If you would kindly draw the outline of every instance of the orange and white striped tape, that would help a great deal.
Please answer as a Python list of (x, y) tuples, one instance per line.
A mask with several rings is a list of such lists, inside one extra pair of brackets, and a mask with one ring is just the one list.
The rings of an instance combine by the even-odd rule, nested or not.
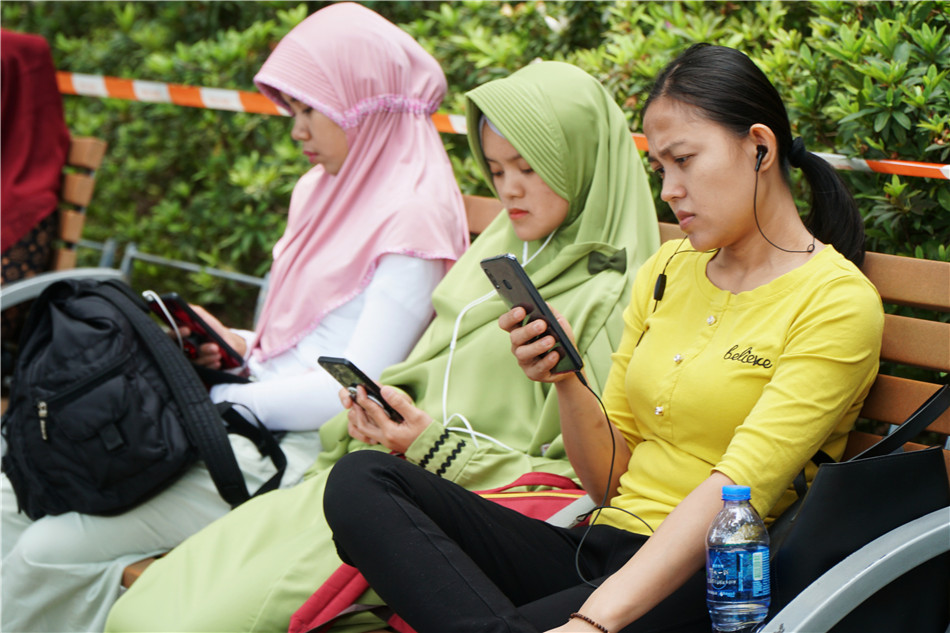
[(257, 92), (207, 88), (157, 82), (122, 79), (113, 77), (57, 71), (57, 82), (61, 93), (77, 95), (116, 98), (128, 100), (155, 103), (169, 103), (177, 105), (201, 108), (276, 115), (288, 115), (265, 96)]
[[(273, 115), (289, 115), (259, 92), (209, 88), (157, 82), (122, 79), (113, 77), (58, 71), (57, 78), (60, 92), (66, 94), (114, 98), (153, 103), (169, 103), (182, 106)], [(877, 160), (849, 158), (841, 154), (827, 153), (816, 153), (837, 169), (942, 179), (950, 181), (950, 165), (900, 160)], [(466, 134), (465, 116), (437, 112), (432, 117), (438, 131), (445, 133)], [(644, 134), (634, 133), (633, 137), (639, 150), (647, 151), (647, 142)]]
[(848, 170), (907, 176), (943, 179), (950, 180), (950, 165), (944, 164), (897, 160), (882, 160), (849, 158), (839, 154), (816, 152), (817, 155), (823, 158), (834, 167), (839, 170)]

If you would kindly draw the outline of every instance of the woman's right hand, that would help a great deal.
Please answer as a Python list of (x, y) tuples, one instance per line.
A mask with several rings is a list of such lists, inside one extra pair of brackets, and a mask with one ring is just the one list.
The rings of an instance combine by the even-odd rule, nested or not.
[(360, 385), (357, 389), (357, 395), (354, 400), (347, 389), (342, 389), (339, 395), (344, 408), (348, 409), (348, 433), (353, 438), (371, 445), (379, 444), (397, 453), (405, 453), (418, 436), (433, 422), (432, 418), (424, 411), (415, 406), (411, 398), (403, 392), (391, 386), (381, 386), (381, 393), (386, 402), (403, 417), (403, 422), (396, 422), (389, 418), (384, 409), (368, 397), (364, 388)]
[[(570, 377), (574, 373), (568, 372), (555, 374), (551, 372), (560, 359), (560, 353), (553, 350), (557, 341), (551, 333), (545, 334), (549, 328), (544, 320), (538, 319), (522, 325), (526, 315), (525, 309), (516, 307), (500, 317), (498, 323), (501, 328), (509, 333), (511, 344), (511, 350), (527, 377), (533, 381), (555, 383)], [(573, 330), (567, 320), (552, 308), (557, 320), (572, 344), (574, 344)]]
[[(198, 348), (198, 356), (190, 361), (194, 364), (210, 369), (221, 369), (222, 354), (217, 344), (212, 342), (202, 343)], [(190, 335), (190, 329), (186, 327), (182, 326), (180, 330), (182, 337), (186, 337)], [(172, 336), (174, 339), (174, 332)]]

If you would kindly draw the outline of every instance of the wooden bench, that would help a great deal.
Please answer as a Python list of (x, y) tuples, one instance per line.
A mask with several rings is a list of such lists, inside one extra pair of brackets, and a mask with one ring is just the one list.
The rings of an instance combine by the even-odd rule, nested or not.
[(71, 141), (63, 176), (60, 197), (59, 220), (59, 243), (53, 264), (53, 270), (73, 269), (76, 265), (76, 247), (81, 237), (84, 226), (86, 208), (91, 201), (95, 185), (95, 171), (101, 166), (108, 144), (100, 139), (92, 137), (73, 137)]
[[(865, 273), (877, 287), (886, 305), (922, 308), (934, 314), (914, 317), (886, 315), (881, 361), (886, 361), (887, 370), (879, 375), (860, 415), (869, 423), (879, 423), (885, 427), (878, 432), (886, 432), (886, 425), (900, 423), (938, 388), (937, 383), (898, 377), (899, 367), (910, 367), (950, 373), (950, 323), (938, 321), (937, 313), (950, 313), (950, 263), (873, 253), (868, 253), (863, 269)], [(503, 208), (495, 198), (465, 195), (464, 199), (471, 234), (478, 236)], [(940, 439), (944, 446), (944, 456), (950, 478), (950, 412), (946, 412), (927, 429), (931, 435)], [(866, 430), (851, 432), (846, 456), (852, 456), (881, 437)], [(156, 558), (147, 558), (125, 568), (121, 585), (128, 588)], [(680, 238), (684, 236), (676, 224), (659, 222), (661, 241)], [(909, 450), (924, 448), (924, 444), (912, 443), (905, 446)]]

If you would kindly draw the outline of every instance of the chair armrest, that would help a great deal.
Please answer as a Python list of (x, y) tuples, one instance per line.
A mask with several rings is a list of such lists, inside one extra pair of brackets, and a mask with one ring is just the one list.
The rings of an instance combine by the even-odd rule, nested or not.
[(825, 633), (867, 598), (897, 578), (921, 564), (950, 550), (950, 506), (933, 512), (897, 528), (871, 542), (836, 565), (811, 584), (765, 625), (757, 633), (775, 633), (797, 631)]
[(589, 513), (595, 506), (593, 501), (587, 494), (579, 497), (547, 519), (546, 522), (553, 525), (563, 527), (572, 527), (577, 524), (577, 517)]
[(42, 273), (29, 278), (8, 283), (0, 286), (0, 308), (5, 309), (36, 298), (50, 285), (57, 281), (68, 279), (93, 279), (102, 280), (115, 279), (125, 281), (125, 277), (120, 270), (109, 268), (79, 268), (66, 270)]

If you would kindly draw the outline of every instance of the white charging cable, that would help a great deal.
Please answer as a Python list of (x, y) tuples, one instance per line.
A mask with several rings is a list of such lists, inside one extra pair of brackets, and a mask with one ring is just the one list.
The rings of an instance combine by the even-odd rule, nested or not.
[(157, 304), (164, 315), (165, 319), (172, 329), (177, 339), (179, 346), (182, 351), (184, 350), (184, 345), (183, 340), (176, 322), (170, 313), (160, 296), (152, 290), (147, 290), (142, 292), (142, 297), (148, 302), (153, 302)]
[[(470, 436), (476, 448), (479, 446), (477, 436), (488, 440), (509, 451), (515, 450), (491, 436), (474, 430), (467, 418), (461, 413), (448, 414), (447, 403), (450, 373), (460, 327), (463, 316), (471, 309), (493, 297), (497, 292), (493, 290), (485, 295), (472, 301), (461, 310), (455, 322), (449, 348), (449, 353), (443, 383), (442, 403), (443, 425), (447, 430), (463, 432)], [(523, 242), (522, 267), (527, 266), (551, 241), (556, 231), (550, 234), (536, 252), (529, 259), (528, 254), (528, 242)], [(457, 417), (465, 427), (449, 427), (448, 424)]]

